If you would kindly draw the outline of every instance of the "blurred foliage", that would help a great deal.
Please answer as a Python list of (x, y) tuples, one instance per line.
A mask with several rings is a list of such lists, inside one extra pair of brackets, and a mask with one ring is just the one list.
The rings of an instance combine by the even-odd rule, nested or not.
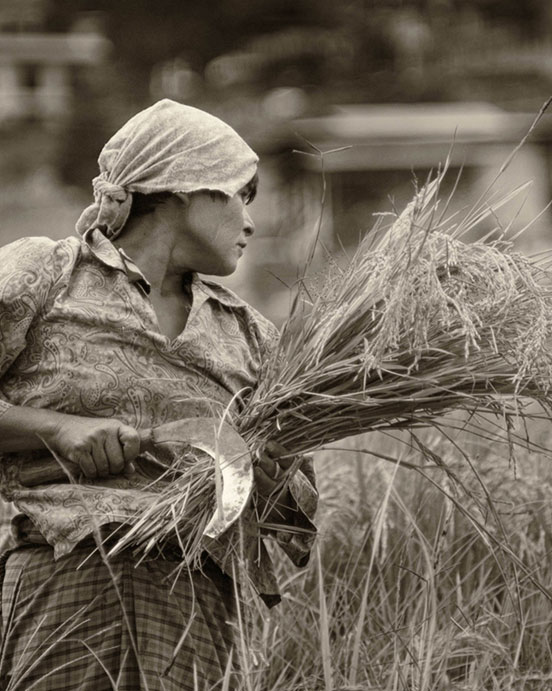
[(64, 120), (51, 136), (54, 140), (54, 147), (51, 160), (61, 181), (66, 185), (79, 187), (91, 192), (91, 180), (98, 174), (97, 159), (100, 151), (104, 144), (129, 114), (119, 95), (124, 88), (124, 82), (117, 70), (110, 66), (106, 66), (100, 70), (83, 71), (75, 75), (73, 82), (73, 107)]
[[(351, 89), (361, 81), (364, 72), (377, 70), (402, 57), (413, 59), (416, 53), (428, 56), (445, 49), (449, 34), (454, 32), (457, 15), (468, 15), (505, 24), (525, 36), (541, 37), (550, 34), (552, 19), (549, 0), (426, 0), (346, 0), (340, 3), (323, 0), (217, 0), (206, 3), (184, 3), (180, 0), (119, 0), (115, 3), (105, 0), (3, 0), (0, 9), (0, 26), (11, 29), (28, 27), (60, 32), (69, 30), (83, 13), (95, 13), (101, 20), (103, 30), (114, 46), (114, 60), (124, 73), (128, 93), (136, 102), (147, 98), (151, 72), (155, 65), (179, 57), (185, 59), (192, 69), (200, 74), (213, 58), (243, 49), (252, 39), (266, 38), (254, 48), (265, 52), (265, 68), (256, 71), (257, 86), (264, 88), (284, 83), (289, 86), (295, 83), (322, 85), (345, 79)], [(302, 50), (290, 49), (289, 29), (299, 30), (295, 37), (304, 44)], [(337, 44), (325, 36), (310, 30), (322, 28), (331, 31), (337, 39)]]
[[(550, 87), (545, 48), (552, 32), (552, 8), (549, 0), (404, 0), (256, 0), (215, 0), (195, 3), (176, 0), (44, 0), (3, 0), (0, 4), (0, 30), (58, 32), (99, 30), (113, 44), (110, 59), (94, 74), (76, 73), (74, 81), (74, 106), (59, 135), (56, 162), (64, 181), (84, 186), (95, 172), (95, 157), (104, 141), (129, 115), (159, 97), (166, 96), (211, 110), (231, 122), (233, 113), (249, 114), (249, 123), (238, 123), (251, 138), (256, 120), (264, 130), (262, 138), (267, 139), (271, 124), (257, 106), (262, 99), (274, 97), (265, 112), (291, 117), (322, 112), (332, 103), (351, 103), (486, 100), (508, 107), (538, 108)], [(525, 62), (516, 57), (530, 46)]]
[(5, 31), (13, 31), (22, 30), (30, 26), (40, 26), (44, 24), (46, 18), (47, 8), (47, 4), (45, 0), (2, 0), (0, 7), (0, 24)]
[(194, 70), (201, 71), (211, 59), (239, 47), (250, 38), (260, 34), (270, 33), (291, 26), (321, 26), (332, 29), (339, 20), (340, 8), (329, 0), (264, 0), (254, 3), (243, 0), (215, 0), (209, 3), (183, 3), (179, 0), (158, 0), (154, 5), (148, 0), (119, 0), (115, 3), (105, 0), (9, 0), (5, 6), (0, 7), (0, 25), (10, 28), (26, 25), (49, 31), (61, 32), (69, 30), (83, 13), (101, 13), (102, 29), (114, 45), (114, 59), (125, 72), (127, 89), (136, 99), (147, 98), (151, 70), (156, 64), (182, 55)]

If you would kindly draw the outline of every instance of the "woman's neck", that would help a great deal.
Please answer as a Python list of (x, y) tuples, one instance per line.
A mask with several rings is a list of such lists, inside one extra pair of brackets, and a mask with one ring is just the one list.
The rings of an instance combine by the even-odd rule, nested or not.
[(136, 264), (144, 274), (155, 293), (161, 296), (177, 295), (182, 293), (184, 277), (187, 272), (175, 269), (171, 261), (174, 243), (173, 235), (174, 231), (169, 224), (160, 223), (155, 214), (148, 215), (136, 218), (131, 218), (127, 223), (122, 234), (115, 242)]

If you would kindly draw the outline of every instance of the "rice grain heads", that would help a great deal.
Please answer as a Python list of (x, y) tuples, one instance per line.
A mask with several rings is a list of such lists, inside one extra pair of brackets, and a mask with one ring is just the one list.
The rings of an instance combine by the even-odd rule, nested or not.
[(443, 173), (419, 191), (390, 228), (366, 236), (344, 270), (332, 263), (322, 291), (313, 297), (305, 287), (298, 296), (274, 354), (267, 364), (259, 386), (248, 401), (238, 424), (239, 432), (254, 446), (274, 437), (295, 453), (310, 451), (328, 443), (360, 432), (424, 424), (455, 409), (519, 412), (522, 400), (533, 399), (548, 407), (552, 365), (549, 341), (552, 330), (552, 299), (550, 276), (545, 261), (522, 256), (503, 237), (464, 242), (462, 238), (492, 217), (499, 202), (468, 213), (468, 221), (444, 220), (438, 213), (438, 193)]
[[(277, 440), (294, 455), (312, 451), (334, 441), (365, 432), (445, 424), (451, 412), (528, 415), (524, 403), (537, 401), (545, 411), (549, 411), (552, 362), (549, 344), (552, 327), (552, 285), (546, 257), (532, 258), (518, 254), (499, 227), (489, 235), (484, 226), (495, 218), (496, 209), (515, 196), (515, 192), (495, 201), (485, 198), (460, 218), (440, 210), (439, 193), (444, 171), (415, 194), (408, 207), (386, 228), (379, 227), (367, 234), (344, 267), (331, 260), (320, 291), (311, 290), (308, 277), (298, 286), (291, 311), (275, 348), (264, 364), (258, 387), (241, 401), (241, 413), (233, 422), (254, 455), (269, 440)], [(180, 526), (203, 525), (196, 512), (191, 518), (181, 506), (190, 494), (172, 489), (160, 493), (158, 502), (148, 511), (148, 547), (167, 538), (169, 528), (178, 532)], [(205, 474), (204, 492), (213, 493), (214, 471)], [(194, 555), (202, 542), (188, 534), (180, 542), (193, 546)], [(468, 242), (465, 237), (479, 232), (480, 239)], [(135, 530), (136, 544), (145, 544)]]

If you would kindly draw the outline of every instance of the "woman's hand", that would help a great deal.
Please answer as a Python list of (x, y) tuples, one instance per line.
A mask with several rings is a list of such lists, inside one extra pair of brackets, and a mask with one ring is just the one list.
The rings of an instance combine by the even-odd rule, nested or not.
[(51, 432), (43, 437), (46, 444), (55, 454), (78, 465), (85, 476), (90, 479), (101, 478), (121, 474), (124, 470), (132, 470), (132, 462), (140, 451), (140, 438), (137, 430), (117, 420), (105, 418), (92, 418), (64, 415), (58, 419)]
[(9, 452), (32, 451), (47, 448), (61, 458), (77, 464), (87, 478), (105, 477), (121, 473), (126, 469), (130, 470), (131, 463), (140, 451), (140, 437), (137, 430), (117, 420), (106, 418), (91, 418), (71, 415), (52, 410), (28, 407), (11, 406), (0, 417), (0, 452)]
[(294, 461), (294, 457), (280, 444), (269, 440), (258, 456), (257, 462), (254, 466), (254, 474), (258, 493), (265, 497), (269, 497), (276, 492), (276, 490), (282, 486), (288, 472)]

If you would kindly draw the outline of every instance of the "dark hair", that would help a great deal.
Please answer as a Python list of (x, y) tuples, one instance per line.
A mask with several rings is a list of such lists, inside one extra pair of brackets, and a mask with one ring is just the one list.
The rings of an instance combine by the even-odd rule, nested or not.
[[(165, 203), (173, 196), (173, 192), (162, 192), (146, 194), (134, 192), (129, 217), (138, 217), (153, 213), (156, 207)], [(251, 203), (256, 196), (258, 183), (258, 174), (256, 173), (243, 189), (244, 196), (247, 204)], [(203, 193), (207, 193), (212, 200), (228, 201), (229, 197), (223, 192), (216, 190), (209, 190), (204, 189), (195, 191), (190, 194)]]
[(247, 204), (251, 203), (254, 199), (257, 193), (259, 178), (257, 171), (249, 182), (248, 182), (243, 191), (245, 195), (245, 200)]
[(168, 192), (161, 192), (149, 194), (134, 192), (132, 196), (132, 203), (129, 218), (144, 216), (152, 213), (158, 205), (162, 205), (172, 197), (174, 193)]
[[(254, 199), (257, 193), (258, 184), (259, 178), (256, 172), (249, 182), (241, 190), (247, 204), (251, 203)], [(227, 202), (229, 198), (226, 194), (217, 190), (199, 189), (191, 194), (202, 193), (207, 193), (212, 200), (219, 200)]]

